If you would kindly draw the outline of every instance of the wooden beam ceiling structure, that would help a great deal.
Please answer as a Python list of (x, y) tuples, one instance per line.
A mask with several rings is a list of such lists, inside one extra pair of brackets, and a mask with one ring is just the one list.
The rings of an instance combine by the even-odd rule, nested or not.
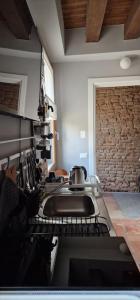
[(33, 22), (29, 9), (25, 0), (0, 0), (0, 13), (5, 23), (9, 29), (14, 35), (16, 38), (21, 39), (25, 39), (29, 40), (33, 23)]
[(124, 25), (124, 38), (127, 39), (135, 39), (139, 37), (140, 37), (140, 0), (134, 0), (132, 5), (127, 19)]
[(101, 32), (105, 14), (106, 9), (108, 0), (100, 0), (102, 1), (96, 0), (89, 0), (88, 3), (87, 9), (86, 26), (86, 41), (89, 42), (98, 42), (100, 38)]
[[(69, 29), (76, 28), (86, 27), (86, 15), (88, 3), (88, 0), (61, 0), (63, 14), (64, 20), (64, 25), (65, 29)], [(123, 24), (125, 23), (132, 5), (133, 5), (134, 1), (135, 0), (108, 0), (108, 2), (106, 10), (104, 19), (103, 26), (110, 25), (118, 25)], [(103, 0), (99, 0), (100, 3)]]
[(120, 25), (124, 25), (124, 39), (134, 39), (140, 37), (140, 0), (61, 0), (63, 16), (64, 20), (64, 25), (65, 29), (86, 28), (86, 38), (87, 42), (97, 42), (100, 38), (102, 30), (105, 26)]

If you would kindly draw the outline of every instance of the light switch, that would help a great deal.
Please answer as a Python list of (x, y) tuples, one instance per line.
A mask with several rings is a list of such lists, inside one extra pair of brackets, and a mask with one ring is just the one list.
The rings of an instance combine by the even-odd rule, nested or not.
[(80, 138), (83, 139), (86, 137), (86, 133), (85, 130), (81, 130), (80, 133)]
[(80, 153), (80, 158), (87, 158), (87, 153), (86, 152), (84, 153)]

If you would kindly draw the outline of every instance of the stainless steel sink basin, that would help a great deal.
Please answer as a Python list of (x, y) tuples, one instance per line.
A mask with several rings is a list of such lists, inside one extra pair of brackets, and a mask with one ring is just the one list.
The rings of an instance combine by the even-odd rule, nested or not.
[[(61, 219), (63, 219), (63, 221), (67, 223), (71, 222), (71, 218), (75, 219), (75, 222), (81, 222), (81, 218), (87, 218), (87, 222), (88, 222), (88, 218), (93, 217), (99, 215), (99, 211), (97, 203), (95, 198), (92, 192), (69, 192), (71, 191), (63, 192), (61, 190), (61, 193), (55, 193), (51, 195), (50, 195), (44, 199), (39, 211), (39, 216), (44, 218), (48, 220), (47, 222), (52, 223), (52, 219), (53, 219), (53, 223), (61, 223)], [(43, 221), (46, 222), (46, 220)]]
[(51, 195), (47, 200), (44, 206), (43, 213), (45, 216), (50, 217), (89, 217), (89, 216), (94, 214), (95, 212), (94, 204), (93, 203), (91, 197), (90, 197), (87, 195)]

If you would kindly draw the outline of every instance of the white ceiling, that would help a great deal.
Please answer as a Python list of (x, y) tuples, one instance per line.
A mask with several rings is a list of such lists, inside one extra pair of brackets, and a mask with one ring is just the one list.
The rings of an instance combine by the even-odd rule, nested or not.
[(34, 22), (37, 27), (38, 31), (41, 41), (47, 52), (47, 54), (51, 61), (60, 60), (63, 58), (64, 54), (64, 30), (63, 21), (59, 4), (60, 4), (60, 1), (50, 0), (26, 0), (33, 18)]
[(131, 40), (124, 40), (123, 33), (123, 25), (113, 26), (106, 27), (103, 33), (101, 40), (97, 43), (85, 43), (85, 34), (84, 29), (75, 29), (64, 31), (63, 16), (62, 17), (61, 0), (26, 0), (32, 15), (34, 22), (38, 29), (39, 35), (42, 43), (46, 50), (47, 54), (49, 58), (52, 63), (60, 62), (75, 61), (87, 61), (98, 60), (119, 59), (126, 55), (133, 56), (140, 56), (140, 38)]

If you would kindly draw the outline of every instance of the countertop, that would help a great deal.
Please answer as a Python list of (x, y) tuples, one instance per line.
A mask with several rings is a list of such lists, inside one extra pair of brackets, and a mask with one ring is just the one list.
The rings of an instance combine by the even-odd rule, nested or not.
[[(99, 215), (98, 218), (99, 222), (104, 223), (108, 226), (110, 230), (109, 234), (111, 235), (109, 236), (116, 236), (113, 226), (113, 225), (110, 218), (103, 198), (103, 194), (100, 193), (100, 195), (96, 196), (96, 193), (94, 193), (94, 187), (97, 191), (97, 187), (96, 184), (92, 184), (89, 182), (85, 183), (86, 184), (81, 186), (84, 186), (84, 190), (82, 191), (70, 191), (68, 187), (70, 186), (67, 184), (66, 184), (60, 188), (62, 189), (57, 190), (53, 195), (57, 195), (61, 194), (66, 195), (68, 194), (79, 195), (83, 193), (89, 195), (92, 193), (93, 198), (97, 204), (98, 208)], [(61, 184), (55, 183), (51, 184), (46, 184), (44, 188), (44, 191), (51, 195), (51, 191), (52, 191), (60, 185)], [(43, 217), (43, 212), (42, 207), (40, 211), (39, 212), (40, 217), (42, 215)], [(43, 201), (44, 203), (46, 202), (44, 201)], [(88, 224), (88, 219), (87, 222)], [(42, 223), (42, 220), (41, 221)]]
[(116, 236), (116, 234), (112, 223), (107, 209), (105, 204), (103, 196), (96, 198), (97, 204), (100, 212), (100, 216), (104, 216), (107, 220), (108, 225), (110, 230), (109, 233), (111, 237)]
[[(64, 237), (59, 239), (58, 253), (57, 254), (55, 267), (53, 277), (52, 286), (58, 287), (62, 287), (67, 288), (69, 285), (69, 279), (70, 261), (74, 260), (80, 263), (80, 258), (83, 264), (83, 260), (87, 260), (90, 265), (91, 270), (98, 260), (98, 264), (106, 263), (107, 260), (107, 266), (111, 265), (115, 262), (116, 266), (120, 267), (123, 263), (125, 268), (131, 271), (136, 271), (137, 276), (139, 277), (139, 273), (135, 263), (131, 254), (129, 251), (125, 255), (120, 249), (120, 245), (124, 244), (125, 242), (124, 238), (120, 237), (87, 237), (82, 238), (78, 237), (66, 238), (68, 237)], [(86, 274), (86, 267), (81, 272), (81, 269), (78, 276), (85, 276), (80, 274), (82, 272)], [(112, 276), (116, 276), (113, 273)], [(121, 277), (121, 272), (120, 275)]]

